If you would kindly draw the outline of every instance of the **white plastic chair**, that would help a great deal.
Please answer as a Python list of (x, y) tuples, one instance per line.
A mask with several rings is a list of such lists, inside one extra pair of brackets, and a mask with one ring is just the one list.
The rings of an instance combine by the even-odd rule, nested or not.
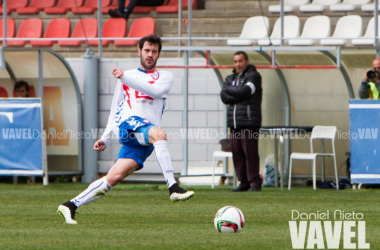
[[(374, 3), (370, 3), (368, 4), (364, 4), (361, 6), (361, 10), (364, 11), (368, 11), (373, 12), (375, 9)], [(380, 10), (380, 4), (378, 7), (378, 10)]]
[(299, 10), (302, 12), (322, 12), (324, 11), (326, 6), (329, 6), (333, 4), (337, 4), (341, 2), (341, 0), (314, 0), (309, 4), (301, 5), (299, 6)]
[[(374, 24), (374, 17), (372, 17), (369, 22), (365, 33), (363, 37), (355, 38), (357, 39), (352, 39), (352, 44), (355, 45), (373, 45), (374, 41), (375, 34), (374, 29), (375, 29)], [(378, 31), (380, 35), (380, 28), (378, 25)], [(365, 38), (373, 38), (371, 39), (363, 39)], [(380, 24), (380, 20), (378, 20), (379, 25)], [(380, 19), (380, 16), (379, 17)]]
[(322, 45), (344, 45), (348, 40), (349, 39), (356, 38), (362, 36), (363, 29), (362, 26), (362, 19), (360, 16), (356, 15), (347, 15), (349, 16), (344, 16), (339, 19), (336, 25), (336, 27), (334, 33), (333, 32), (332, 38), (336, 38), (334, 39), (321, 39), (321, 41), (320, 41)]
[[(321, 157), (333, 157), (335, 174), (336, 184), (337, 189), (339, 189), (339, 184), (338, 179), (336, 159), (335, 145), (335, 141), (337, 130), (336, 126), (315, 126), (312, 131), (310, 142), (311, 153), (297, 153), (295, 152), (290, 155), (289, 178), (288, 183), (288, 188), (290, 191), (291, 187), (292, 165), (293, 160), (309, 160), (313, 161), (312, 169), (313, 179), (313, 189), (316, 190), (316, 158), (320, 156)], [(324, 140), (325, 139), (331, 140), (332, 149), (331, 153), (320, 152), (316, 152), (313, 147), (313, 140), (318, 139)]]
[[(294, 7), (299, 7), (297, 6), (304, 5), (310, 3), (310, 0), (284, 0), (284, 12), (292, 12), (294, 9)], [(281, 5), (270, 5), (268, 9), (270, 13), (271, 12), (281, 12)]]
[(330, 18), (327, 16), (318, 15), (320, 16), (313, 16), (307, 19), (306, 21), (301, 35), (300, 38), (305, 38), (303, 39), (299, 39), (295, 38), (288, 41), (289, 45), (314, 45), (317, 39), (315, 38), (325, 38), (331, 36), (331, 27)]
[[(293, 15), (287, 15), (289, 16), (284, 16), (284, 37), (287, 38), (294, 38), (299, 37), (300, 33), (300, 21), (298, 17)], [(266, 38), (267, 39), (259, 39), (258, 42), (259, 45), (270, 45), (271, 42), (273, 46), (274, 45), (280, 45), (281, 43), (281, 20), (282, 19), (278, 18), (275, 23), (274, 26), (270, 39)]]
[(239, 38), (248, 38), (246, 39), (228, 39), (227, 42), (228, 45), (239, 45), (237, 46), (251, 45), (258, 39), (265, 38), (269, 36), (269, 20), (267, 17), (263, 16), (254, 16), (256, 17), (251, 17), (246, 20)]
[(370, 3), (373, 0), (343, 0), (342, 3), (338, 4), (334, 4), (330, 6), (330, 10), (333, 11), (354, 11), (356, 6), (358, 6)]
[[(216, 158), (232, 158), (232, 152), (220, 151), (215, 151), (213, 154), (213, 162), (212, 179), (212, 188), (214, 188), (214, 184), (215, 168), (216, 167), (215, 162)], [(227, 173), (222, 173), (225, 174)]]

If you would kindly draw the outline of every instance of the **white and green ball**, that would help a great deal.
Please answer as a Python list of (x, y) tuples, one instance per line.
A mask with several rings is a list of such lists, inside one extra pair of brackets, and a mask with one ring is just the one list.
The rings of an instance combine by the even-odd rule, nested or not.
[(243, 214), (239, 208), (232, 206), (225, 206), (218, 210), (215, 215), (214, 222), (215, 227), (218, 232), (225, 233), (237, 233), (241, 231), (244, 226), (245, 222), (245, 219)]

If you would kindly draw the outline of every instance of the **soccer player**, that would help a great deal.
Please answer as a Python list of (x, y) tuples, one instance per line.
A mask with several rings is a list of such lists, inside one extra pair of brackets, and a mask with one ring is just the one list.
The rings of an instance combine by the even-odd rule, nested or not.
[(188, 191), (178, 186), (175, 180), (171, 159), (167, 145), (166, 132), (159, 127), (165, 104), (165, 100), (173, 82), (173, 76), (171, 72), (163, 70), (156, 70), (156, 65), (162, 46), (160, 37), (153, 34), (140, 39), (138, 53), (140, 60), (140, 68), (124, 71), (117, 69), (113, 69), (112, 73), (118, 80), (113, 99), (108, 122), (105, 132), (95, 143), (93, 148), (97, 151), (103, 151), (109, 144), (111, 133), (114, 132), (122, 146), (115, 162), (105, 177), (99, 179), (90, 184), (87, 189), (74, 198), (60, 205), (57, 212), (63, 216), (67, 224), (78, 224), (74, 218), (76, 209), (102, 197), (113, 187), (135, 171), (142, 169), (146, 158), (154, 151), (157, 160), (169, 189), (170, 201), (182, 201), (190, 199), (194, 195), (194, 191)]

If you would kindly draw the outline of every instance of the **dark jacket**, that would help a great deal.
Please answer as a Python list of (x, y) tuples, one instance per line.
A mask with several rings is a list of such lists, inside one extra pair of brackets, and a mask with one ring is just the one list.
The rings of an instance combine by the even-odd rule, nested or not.
[[(220, 94), (222, 102), (228, 105), (227, 114), (227, 126), (235, 129), (242, 128), (257, 128), (261, 127), (262, 117), (261, 111), (262, 93), (262, 88), (261, 75), (256, 70), (255, 66), (249, 64), (246, 69), (241, 73), (239, 80), (234, 68), (233, 74), (227, 76), (222, 90)], [(245, 84), (251, 82), (255, 87), (255, 92), (251, 95), (251, 88)], [(238, 82), (236, 82), (238, 78)]]
[[(367, 82), (362, 82), (362, 84), (360, 84), (358, 92), (360, 100), (361, 99), (366, 99), (370, 97), (369, 92), (370, 91), (371, 91)], [(380, 81), (377, 81), (375, 84), (377, 90), (380, 94)]]

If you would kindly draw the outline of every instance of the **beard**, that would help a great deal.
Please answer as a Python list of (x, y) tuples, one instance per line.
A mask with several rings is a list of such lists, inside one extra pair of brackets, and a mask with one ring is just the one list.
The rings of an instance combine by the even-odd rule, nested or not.
[(141, 55), (140, 57), (140, 61), (143, 66), (146, 70), (150, 70), (154, 68), (155, 68), (157, 61), (158, 57), (154, 62), (153, 60), (153, 64), (149, 65), (146, 64)]

